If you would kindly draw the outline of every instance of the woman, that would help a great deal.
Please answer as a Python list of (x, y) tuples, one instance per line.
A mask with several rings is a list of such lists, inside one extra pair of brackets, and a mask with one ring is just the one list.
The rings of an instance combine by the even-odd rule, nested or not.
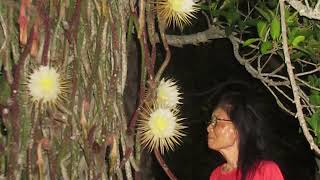
[[(211, 172), (210, 180), (283, 180), (284, 178), (277, 164), (273, 161), (269, 160), (266, 153), (265, 153), (268, 148), (266, 146), (266, 140), (264, 134), (264, 129), (263, 120), (260, 115), (256, 112), (254, 102), (250, 97), (250, 95), (244, 95), (244, 93), (233, 91), (222, 95), (213, 111), (211, 119), (207, 127), (208, 137), (208, 147), (213, 150), (218, 151), (224, 158), (226, 162), (215, 169)], [(246, 94), (250, 94), (247, 91)]]

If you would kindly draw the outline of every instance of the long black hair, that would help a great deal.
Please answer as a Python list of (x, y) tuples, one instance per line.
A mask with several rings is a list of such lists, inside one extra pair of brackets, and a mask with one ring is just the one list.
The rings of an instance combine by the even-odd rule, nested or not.
[(262, 113), (259, 112), (259, 106), (256, 101), (253, 97), (255, 97), (249, 89), (245, 88), (243, 91), (235, 90), (223, 91), (215, 106), (215, 108), (219, 107), (225, 110), (234, 124), (238, 132), (239, 138), (239, 147), (238, 166), (240, 171), (242, 175), (241, 180), (252, 179), (254, 175), (258, 165), (261, 160), (272, 160), (267, 151), (268, 147), (267, 135), (269, 134), (267, 126), (266, 121), (263, 117)]

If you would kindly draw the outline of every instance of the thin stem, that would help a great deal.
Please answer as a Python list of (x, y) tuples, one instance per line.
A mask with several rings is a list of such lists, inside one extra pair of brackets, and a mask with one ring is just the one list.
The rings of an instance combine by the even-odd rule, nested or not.
[(320, 71), (320, 66), (318, 66), (318, 67), (310, 71), (308, 71), (296, 74), (297, 78), (299, 76), (302, 76), (312, 74), (316, 72)]
[(307, 82), (299, 78), (296, 78), (296, 79), (311, 89), (318, 91), (320, 91), (320, 88), (315, 87), (311, 85)]
[(171, 171), (163, 159), (158, 149), (155, 149), (154, 151), (155, 157), (156, 155), (157, 160), (167, 175), (171, 180), (177, 180), (177, 179), (173, 173)]
[(171, 52), (168, 44), (167, 39), (165, 35), (164, 29), (165, 25), (160, 23), (159, 21), (159, 25), (160, 33), (163, 44), (164, 47), (166, 52), (166, 56), (164, 61), (161, 65), (155, 77), (155, 82), (159, 82), (162, 75), (165, 69), (169, 63), (171, 58)]

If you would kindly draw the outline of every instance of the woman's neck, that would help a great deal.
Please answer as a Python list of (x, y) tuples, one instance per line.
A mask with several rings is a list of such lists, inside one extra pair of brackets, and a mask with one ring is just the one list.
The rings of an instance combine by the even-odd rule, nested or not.
[(220, 152), (223, 156), (227, 162), (226, 163), (223, 168), (223, 170), (228, 171), (232, 170), (236, 168), (237, 168), (238, 164), (238, 160), (239, 150), (237, 145), (233, 146), (232, 146), (225, 149), (220, 150)]

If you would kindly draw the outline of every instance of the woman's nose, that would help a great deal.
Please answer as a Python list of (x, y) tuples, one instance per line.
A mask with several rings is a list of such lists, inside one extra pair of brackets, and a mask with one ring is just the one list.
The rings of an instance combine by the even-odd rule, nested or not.
[(209, 124), (207, 127), (207, 132), (209, 133), (212, 129), (211, 125)]

